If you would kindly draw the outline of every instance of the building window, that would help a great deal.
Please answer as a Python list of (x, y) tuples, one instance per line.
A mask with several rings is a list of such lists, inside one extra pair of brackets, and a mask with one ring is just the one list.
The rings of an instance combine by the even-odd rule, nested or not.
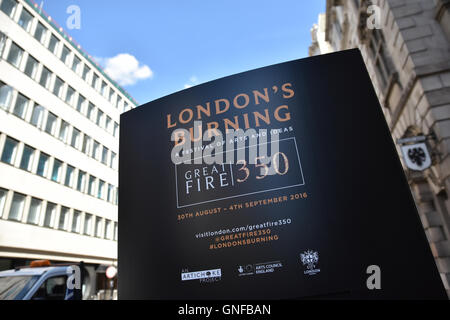
[(108, 115), (106, 118), (105, 129), (109, 132), (111, 133), (111, 126), (112, 120)]
[(23, 213), (24, 205), (26, 197), (25, 195), (14, 193), (14, 194), (8, 218), (9, 220), (20, 221)]
[(20, 118), (24, 119), (26, 112), (27, 105), (29, 101), (26, 97), (20, 94), (18, 94), (14, 108), (13, 113), (15, 115), (19, 117)]
[(118, 95), (117, 99), (116, 108), (119, 109), (120, 107), (121, 101), (122, 101), (120, 97)]
[(47, 121), (45, 131), (50, 134), (53, 135), (55, 134), (56, 123), (57, 119), (56, 115), (52, 114), (54, 113), (49, 112), (47, 117)]
[(79, 144), (80, 138), (81, 133), (79, 129), (73, 128), (71, 143), (71, 146), (77, 149), (79, 148)]
[(92, 231), (92, 215), (90, 214), (85, 214), (84, 229), (84, 234), (87, 235), (91, 235)]
[(40, 85), (41, 85), (47, 89), (49, 89), (51, 78), (52, 72), (48, 69), (45, 66), (42, 71), (40, 81), (39, 80)]
[(1, 58), (3, 54), (3, 50), (6, 42), (6, 37), (4, 33), (0, 32), (0, 58)]
[(33, 156), (35, 152), (35, 149), (26, 145), (25, 144), (24, 149), (22, 155), (21, 163), (20, 164), (20, 168), (27, 171), (31, 171), (32, 169), (33, 160)]
[(87, 111), (87, 118), (88, 118), (92, 121), (93, 121), (95, 106), (91, 103), (89, 102), (88, 108)]
[(38, 66), (38, 62), (35, 58), (30, 55), (29, 54), (27, 61), (24, 73), (30, 77), (30, 78), (35, 79), (37, 72)]
[(116, 137), (118, 132), (119, 126), (116, 122), (114, 124), (114, 128), (113, 133), (114, 137)]
[(82, 152), (88, 155), (89, 153), (91, 141), (91, 139), (88, 135), (84, 135), (83, 141)]
[(47, 176), (49, 160), (50, 156), (44, 153), (41, 153), (40, 156), (37, 170), (37, 174), (42, 177), (46, 177)]
[(67, 230), (68, 221), (70, 209), (66, 207), (61, 207), (60, 217), (59, 218), (58, 229), (61, 230)]
[(101, 230), (102, 224), (102, 218), (98, 217), (96, 217), (95, 228), (95, 236), (99, 238), (103, 237), (102, 236), (102, 228)]
[(59, 134), (59, 139), (64, 142), (66, 142), (68, 130), (69, 130), (69, 125), (66, 121), (62, 120)]
[(97, 113), (97, 117), (96, 124), (101, 127), (102, 127), (103, 122), (102, 124), (102, 122), (104, 113), (100, 110), (99, 109)]
[(387, 87), (391, 74), (385, 50), (385, 42), (383, 34), (380, 30), (374, 29), (372, 33), (372, 36), (370, 40), (369, 47), (373, 60), (377, 77), (379, 81), (382, 88), (384, 89)]
[(95, 182), (96, 178), (92, 176), (90, 176), (89, 179), (89, 184), (88, 193), (93, 196), (94, 196), (95, 192), (94, 190), (95, 186)]
[(56, 159), (55, 158), (52, 173), (51, 180), (55, 182), (59, 182), (60, 180), (60, 176), (62, 168), (62, 162)]
[(62, 98), (63, 94), (63, 90), (64, 84), (63, 80), (58, 77), (56, 77), (54, 85), (53, 92), (58, 98)]
[(107, 88), (107, 84), (103, 81), (102, 80), (101, 93), (104, 97), (108, 97), (106, 96)]
[(36, 105), (35, 104), (33, 111), (31, 120), (31, 124), (39, 128), (41, 128), (43, 120), (44, 109), (42, 106)]
[(70, 53), (70, 51), (64, 44), (63, 49), (61, 55), (61, 60), (67, 65), (68, 65)]
[(54, 54), (58, 53), (57, 52), (59, 42), (58, 38), (54, 35), (52, 34), (50, 39), (48, 49)]
[(103, 199), (104, 195), (105, 182), (101, 180), (99, 180), (98, 191), (97, 197), (100, 199)]
[(81, 192), (84, 192), (85, 188), (85, 184), (86, 172), (80, 171), (79, 170), (77, 185), (77, 190)]
[(65, 186), (72, 187), (73, 181), (73, 179), (75, 168), (69, 165), (67, 167), (65, 181)]
[(14, 0), (3, 0), (0, 7), (0, 10), (10, 17), (13, 17), (14, 13), (18, 3)]
[(114, 222), (114, 241), (117, 241), (118, 239), (118, 226), (117, 222)]
[(0, 218), (2, 217), (5, 205), (7, 193), (7, 190), (0, 188)]
[(83, 72), (82, 76), (83, 80), (87, 81), (88, 76), (91, 70), (90, 69), (87, 65), (84, 65)]
[(105, 221), (104, 236), (105, 239), (111, 239), (112, 234), (111, 221), (106, 219)]
[(108, 202), (112, 202), (113, 200), (113, 193), (114, 189), (113, 185), (109, 184), (108, 183), (107, 199)]
[(41, 43), (44, 44), (45, 40), (45, 38), (47, 30), (43, 25), (39, 22), (36, 28), (34, 36), (36, 40), (37, 40)]
[(24, 50), (18, 46), (13, 42), (11, 45), (9, 53), (7, 59), (7, 61), (13, 65), (18, 68), (20, 65), (21, 60), (24, 52)]
[(25, 31), (29, 32), (30, 30), (31, 25), (33, 17), (26, 9), (22, 9), (22, 12), (20, 17), (18, 23)]
[(18, 146), (18, 141), (11, 138), (7, 137), (5, 143), (2, 155), (1, 161), (12, 165), (14, 164)]
[(77, 210), (75, 210), (73, 214), (72, 225), (72, 229), (71, 227), (72, 232), (78, 233), (80, 232), (81, 218), (81, 212)]
[(39, 223), (39, 219), (42, 207), (42, 200), (36, 199), (37, 198), (32, 198), (30, 205), (29, 213), (28, 214), (27, 223), (36, 225)]
[(0, 107), (6, 110), (8, 110), (11, 102), (12, 94), (13, 91), (11, 87), (0, 81)]
[(109, 150), (104, 145), (102, 151), (102, 155), (101, 162), (105, 165), (107, 165), (108, 161), (108, 154)]
[(109, 100), (113, 105), (114, 93), (114, 92), (111, 88), (110, 91), (109, 96)]
[(94, 89), (98, 90), (99, 75), (98, 77), (98, 75), (94, 73), (93, 76), (93, 80), (92, 85)]
[(56, 215), (56, 204), (48, 202), (45, 214), (44, 223), (44, 227), (47, 227), (52, 228), (54, 224), (54, 220)]
[(69, 86), (67, 90), (66, 99), (65, 101), (70, 105), (73, 105), (74, 100), (75, 90), (71, 87)]
[(93, 148), (92, 149), (92, 153), (91, 157), (95, 159), (98, 159), (98, 154), (100, 146), (100, 144), (96, 141), (94, 140)]
[(82, 112), (84, 103), (85, 103), (86, 99), (81, 95), (79, 95), (77, 105), (77, 110), (78, 112)]
[(79, 68), (81, 64), (81, 60), (76, 56), (75, 55), (72, 63), (72, 70), (76, 73), (78, 73)]

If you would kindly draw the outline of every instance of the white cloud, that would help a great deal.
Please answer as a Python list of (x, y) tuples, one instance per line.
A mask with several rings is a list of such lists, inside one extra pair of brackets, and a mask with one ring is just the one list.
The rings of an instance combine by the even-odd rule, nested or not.
[(137, 81), (147, 79), (153, 77), (153, 72), (149, 66), (141, 64), (133, 55), (126, 53), (122, 53), (113, 57), (107, 58), (94, 58), (104, 67), (104, 71), (114, 80), (117, 81), (120, 85), (125, 86), (130, 85), (134, 85)]
[(184, 84), (184, 89), (186, 89), (196, 85), (199, 84), (198, 78), (195, 75), (190, 77), (188, 83)]

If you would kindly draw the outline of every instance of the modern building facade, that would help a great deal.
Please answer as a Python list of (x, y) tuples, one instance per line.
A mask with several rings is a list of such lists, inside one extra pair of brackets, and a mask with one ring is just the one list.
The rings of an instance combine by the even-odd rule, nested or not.
[(117, 224), (119, 121), (121, 113), (137, 106), (133, 98), (104, 73), (88, 54), (31, 0), (0, 0), (0, 270), (14, 266), (14, 260), (49, 259), (53, 261), (82, 261), (94, 265), (110, 265), (117, 263)]
[[(432, 166), (424, 171), (409, 170), (405, 165), (405, 171), (417, 205), (423, 225), (445, 287), (450, 297), (450, 114), (450, 0), (327, 0), (325, 20), (325, 39), (334, 51), (358, 47), (361, 51), (395, 142), (401, 138), (425, 135), (432, 158)], [(313, 50), (309, 50), (311, 55), (326, 53), (316, 49), (313, 38)], [(378, 12), (381, 19), (373, 20)]]

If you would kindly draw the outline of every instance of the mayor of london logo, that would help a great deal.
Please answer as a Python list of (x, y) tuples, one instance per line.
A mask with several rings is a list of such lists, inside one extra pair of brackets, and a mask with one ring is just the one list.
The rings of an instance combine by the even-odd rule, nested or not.
[(309, 250), (306, 251), (300, 254), (301, 261), (304, 266), (308, 269), (304, 271), (304, 274), (311, 275), (312, 275), (316, 274), (320, 272), (320, 269), (317, 269), (316, 266), (318, 263), (319, 259), (319, 255), (317, 251)]

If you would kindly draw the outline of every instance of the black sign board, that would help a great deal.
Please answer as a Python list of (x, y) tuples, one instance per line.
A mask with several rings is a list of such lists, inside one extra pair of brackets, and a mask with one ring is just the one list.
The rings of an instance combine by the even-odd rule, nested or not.
[[(148, 103), (121, 115), (119, 184), (119, 299), (275, 299), (318, 298), (447, 298), (444, 290), (389, 130), (359, 51), (351, 50), (338, 53), (287, 62), (227, 77), (184, 90)], [(247, 137), (228, 138), (226, 129), (240, 129)], [(207, 154), (213, 155), (215, 161), (205, 160)]]

